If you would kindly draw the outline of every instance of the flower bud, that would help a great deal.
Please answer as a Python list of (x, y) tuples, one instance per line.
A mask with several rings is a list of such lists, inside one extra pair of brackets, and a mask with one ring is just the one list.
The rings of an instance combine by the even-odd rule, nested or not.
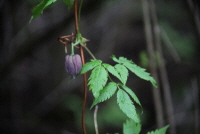
[(66, 55), (65, 60), (65, 68), (68, 73), (69, 73), (74, 79), (76, 76), (80, 71), (82, 67), (82, 64), (80, 55), (76, 54), (74, 55)]

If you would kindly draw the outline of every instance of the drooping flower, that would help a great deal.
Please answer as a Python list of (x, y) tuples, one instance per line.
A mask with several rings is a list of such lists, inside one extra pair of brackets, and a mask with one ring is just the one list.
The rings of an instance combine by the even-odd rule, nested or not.
[(65, 60), (65, 68), (68, 73), (74, 78), (76, 77), (76, 76), (80, 71), (82, 67), (82, 63), (81, 58), (79, 54), (74, 54), (76, 55), (66, 55)]

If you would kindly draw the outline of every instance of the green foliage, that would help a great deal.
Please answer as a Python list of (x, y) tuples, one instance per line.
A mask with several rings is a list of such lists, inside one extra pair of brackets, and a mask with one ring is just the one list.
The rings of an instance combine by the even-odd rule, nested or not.
[(89, 82), (88, 85), (90, 85), (89, 89), (92, 90), (94, 96), (96, 99), (99, 95), (99, 93), (103, 88), (106, 84), (108, 78), (108, 74), (104, 67), (101, 65), (97, 66), (93, 69), (93, 70), (89, 78)]
[(108, 64), (104, 63), (103, 65), (108, 71), (110, 73), (114, 76), (118, 78), (118, 79), (122, 81), (120, 76), (116, 70), (116, 68)]
[(63, 0), (66, 5), (68, 6), (68, 9), (69, 11), (72, 7), (74, 3), (74, 0)]
[(155, 131), (148, 132), (147, 134), (165, 134), (167, 130), (167, 128), (170, 126), (168, 125), (160, 129), (155, 130)]
[(136, 112), (136, 109), (134, 105), (133, 104), (133, 103), (130, 98), (126, 92), (120, 89), (119, 91), (118, 89), (117, 96), (117, 101), (120, 108), (128, 117), (132, 119), (137, 123), (139, 123), (139, 118)]
[(139, 134), (141, 130), (141, 124), (139, 123), (133, 122), (135, 121), (130, 119), (126, 121), (127, 122), (123, 124), (123, 134)]
[(96, 98), (95, 99), (91, 107), (91, 108), (98, 103), (102, 102), (108, 99), (112, 96), (113, 96), (115, 92), (117, 89), (117, 84), (113, 82), (111, 82), (107, 84), (103, 89), (103, 90), (100, 91), (100, 95)]
[(124, 85), (126, 84), (128, 75), (128, 71), (127, 68), (120, 64), (116, 64), (115, 67), (117, 71), (120, 75), (121, 80)]
[[(91, 70), (92, 71), (90, 76), (88, 86), (89, 84), (89, 89), (93, 91), (92, 92), (95, 98), (91, 108), (95, 105), (99, 103), (107, 100), (113, 96), (118, 88), (117, 95), (117, 102), (120, 108), (125, 114), (128, 117), (133, 120), (135, 121), (133, 122), (139, 123), (139, 118), (137, 114), (135, 106), (131, 98), (139, 105), (142, 107), (142, 106), (139, 100), (133, 91), (129, 88), (126, 85), (127, 80), (128, 76), (128, 70), (129, 70), (134, 73), (141, 78), (149, 81), (155, 86), (156, 86), (156, 82), (155, 81), (149, 74), (150, 73), (145, 72), (145, 69), (141, 68), (133, 63), (131, 60), (127, 60), (126, 58), (122, 57), (121, 56), (118, 60), (115, 56), (111, 56), (113, 60), (118, 63), (114, 66), (104, 63), (103, 62), (103, 65), (101, 60), (90, 60), (92, 61), (85, 64), (84, 64), (80, 73), (81, 74), (85, 73)], [(122, 83), (115, 83), (110, 77), (109, 73), (118, 78), (121, 82)], [(107, 83), (108, 78), (111, 82)]]
[(88, 62), (85, 64), (84, 65), (82, 68), (81, 72), (79, 73), (84, 74), (86, 72), (87, 72), (97, 66), (101, 64), (103, 62), (100, 60), (91, 60), (91, 62)]
[[(36, 18), (43, 13), (43, 10), (47, 8), (57, 1), (58, 0), (44, 0), (40, 2), (36, 7), (32, 9), (32, 14), (31, 18), (29, 22), (30, 22), (34, 19)], [(75, 0), (63, 0), (63, 2), (67, 5), (69, 10), (72, 8), (74, 1)]]
[(142, 106), (139, 100), (135, 94), (131, 89), (124, 85), (120, 86), (131, 96), (136, 103), (142, 107)]
[(57, 1), (55, 0), (43, 0), (42, 2), (38, 4), (35, 8), (32, 9), (32, 16), (30, 20), (30, 22), (44, 12), (43, 11), (43, 10), (51, 5), (55, 2)]
[(126, 67), (132, 72), (142, 79), (146, 80), (151, 82), (154, 87), (157, 87), (156, 82), (153, 77), (151, 77), (149, 73), (145, 72), (145, 69), (142, 68), (133, 63), (131, 60), (127, 60), (126, 58), (122, 57), (121, 56), (118, 60), (115, 56), (112, 56), (112, 58), (114, 61), (119, 63), (125, 66)]

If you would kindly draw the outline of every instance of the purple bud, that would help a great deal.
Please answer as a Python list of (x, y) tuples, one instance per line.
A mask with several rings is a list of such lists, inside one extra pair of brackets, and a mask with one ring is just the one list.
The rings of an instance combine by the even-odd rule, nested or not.
[(68, 73), (69, 73), (74, 79), (76, 76), (80, 71), (82, 67), (82, 64), (80, 55), (76, 54), (74, 55), (66, 55), (65, 60), (65, 68)]

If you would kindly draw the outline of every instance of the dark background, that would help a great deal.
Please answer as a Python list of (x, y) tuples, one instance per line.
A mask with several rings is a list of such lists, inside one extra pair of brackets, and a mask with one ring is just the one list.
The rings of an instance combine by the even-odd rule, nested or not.
[[(63, 45), (57, 41), (57, 37), (70, 34), (74, 32), (74, 25), (73, 10), (68, 11), (67, 6), (60, 0), (44, 11), (42, 15), (29, 23), (31, 16), (31, 9), (41, 1), (39, 0), (27, 0), (23, 1), (15, 0), (1, 0), (0, 3), (0, 105), (0, 133), (5, 134), (70, 134), (74, 133), (78, 134), (82, 133), (81, 124), (81, 116), (83, 89), (83, 80), (81, 75), (69, 83), (70, 76), (66, 72), (64, 66), (65, 54)], [(195, 4), (195, 8), (190, 9), (187, 1), (179, 0), (175, 1), (171, 0), (155, 0), (156, 4), (159, 24), (165, 31), (172, 45), (170, 48), (163, 40), (162, 43), (163, 51), (172, 95), (177, 134), (195, 134), (195, 121), (199, 122), (199, 106), (194, 106), (199, 99), (199, 74), (200, 70), (199, 57), (200, 59), (199, 50), (200, 50), (199, 41), (198, 26), (196, 25), (193, 11), (198, 11), (198, 3)], [(141, 2), (137, 0), (85, 0), (83, 6), (81, 18), (81, 31), (83, 36), (90, 40), (87, 45), (98, 59), (102, 59), (106, 63), (114, 64), (109, 57), (114, 54), (118, 57), (123, 56), (133, 60), (137, 64), (144, 67), (149, 71), (148, 66), (145, 66), (146, 47), (142, 8)], [(155, 112), (153, 100), (152, 89), (150, 83), (140, 79), (131, 73), (127, 84), (136, 94), (141, 102), (143, 107), (142, 122), (142, 129), (141, 134), (146, 133), (157, 128), (155, 118)], [(98, 116), (99, 131), (102, 134), (107, 132), (112, 133), (117, 132), (122, 133), (122, 125), (125, 121), (126, 117), (117, 106), (116, 101), (116, 95), (109, 100), (99, 105)], [(94, 109), (89, 110), (93, 99), (91, 92), (88, 92), (87, 108), (86, 113), (86, 123), (88, 134), (94, 134), (93, 113)], [(166, 114), (166, 106), (163, 102), (165, 125), (169, 124)], [(173, 56), (172, 50), (176, 52), (180, 60), (177, 61)], [(91, 57), (86, 53), (86, 61), (90, 61)], [(163, 97), (162, 85), (161, 92)]]

